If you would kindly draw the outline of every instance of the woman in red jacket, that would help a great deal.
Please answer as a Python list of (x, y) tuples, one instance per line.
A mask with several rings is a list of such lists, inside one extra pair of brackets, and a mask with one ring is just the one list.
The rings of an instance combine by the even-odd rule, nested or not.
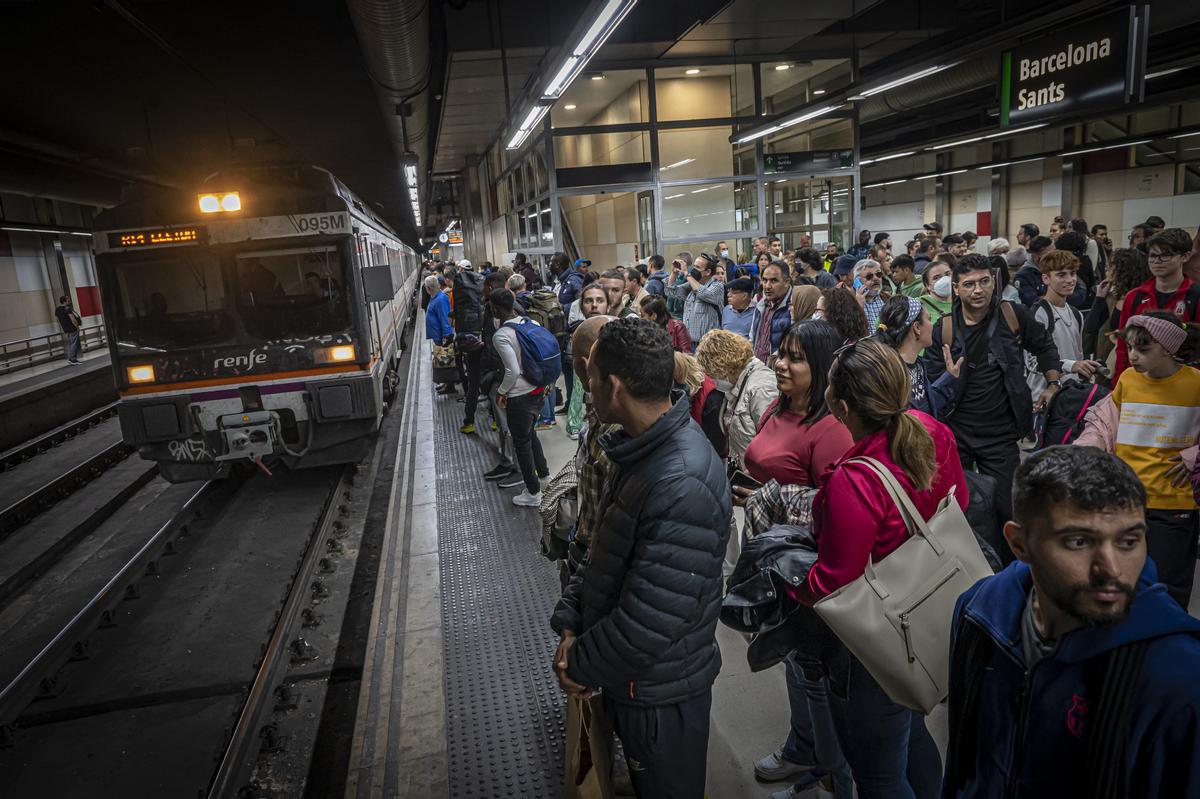
[[(865, 339), (844, 347), (833, 361), (826, 395), (830, 412), (848, 428), (855, 443), (839, 462), (813, 502), (814, 529), (818, 538), (818, 558), (805, 583), (794, 591), (793, 598), (808, 606), (861, 576), (869, 559), (877, 563), (899, 547), (909, 535), (903, 518), (878, 477), (865, 465), (846, 462), (860, 456), (871, 457), (890, 469), (924, 518), (930, 518), (951, 487), (962, 509), (967, 507), (968, 494), (953, 434), (947, 427), (924, 413), (908, 410), (910, 385), (907, 371), (896, 351), (876, 339)], [(895, 704), (855, 657), (850, 655), (845, 698), (832, 691), (830, 704), (839, 741), (853, 773), (860, 799), (933, 799), (940, 794), (942, 769), (938, 750), (925, 725), (923, 715)]]

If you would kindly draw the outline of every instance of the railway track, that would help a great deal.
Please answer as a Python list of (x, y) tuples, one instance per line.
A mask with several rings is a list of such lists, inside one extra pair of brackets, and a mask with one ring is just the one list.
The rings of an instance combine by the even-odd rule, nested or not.
[[(189, 487), (181, 502), (178, 486), (166, 487), (145, 508), (177, 503), (166, 520), (140, 532), (110, 530), (138, 516), (125, 507), (101, 527), (122, 557), (95, 557), (87, 568), (94, 589), (38, 593), (40, 580), (0, 612), (0, 639), (13, 644), (0, 654), (0, 780), (6, 796), (135, 795), (236, 796), (250, 778), (261, 748), (277, 745), (267, 715), (277, 709), (282, 671), (308, 658), (304, 638), (294, 632), (312, 621), (311, 603), (320, 577), (336, 570), (337, 544), (356, 468), (331, 468), (265, 476), (261, 474)], [(47, 595), (55, 595), (56, 619), (35, 609), (47, 606)], [(13, 642), (11, 632), (36, 627), (41, 632)], [(63, 587), (76, 582), (68, 574), (49, 574)], [(138, 752), (137, 764), (122, 755)]]

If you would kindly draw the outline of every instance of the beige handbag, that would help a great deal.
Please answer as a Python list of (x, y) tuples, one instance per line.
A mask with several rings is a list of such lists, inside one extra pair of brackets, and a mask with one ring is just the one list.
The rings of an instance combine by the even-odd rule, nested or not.
[(868, 561), (863, 575), (816, 603), (814, 609), (896, 703), (928, 714), (948, 693), (949, 661), (952, 615), (958, 597), (978, 580), (993, 574), (951, 489), (928, 523), (919, 513), (901, 485), (886, 467), (870, 457), (849, 460), (867, 465), (877, 474), (902, 516), (911, 537), (877, 564)]

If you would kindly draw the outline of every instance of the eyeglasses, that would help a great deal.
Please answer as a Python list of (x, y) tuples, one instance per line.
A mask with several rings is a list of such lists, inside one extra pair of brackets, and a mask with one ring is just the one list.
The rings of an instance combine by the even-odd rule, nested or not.
[(1168, 261), (1179, 256), (1176, 253), (1152, 252), (1148, 254), (1148, 261), (1153, 262), (1159, 262), (1159, 263)]
[(989, 277), (985, 277), (975, 281), (965, 281), (960, 284), (960, 289), (967, 292), (972, 292), (977, 288), (986, 289), (991, 287), (993, 283), (993, 278)]

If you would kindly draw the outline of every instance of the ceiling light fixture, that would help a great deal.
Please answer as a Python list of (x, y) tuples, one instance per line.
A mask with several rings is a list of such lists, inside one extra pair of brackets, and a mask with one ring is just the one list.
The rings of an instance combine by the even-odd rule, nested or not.
[(1104, 150), (1128, 147), (1148, 143), (1153, 140), (1147, 139), (1137, 141), (1092, 147), (1078, 150), (1070, 151), (1062, 153), (1062, 157), (1070, 157)]
[(1193, 136), (1200, 135), (1200, 130), (1194, 131), (1181, 133), (1167, 137), (1170, 139), (1176, 139), (1189, 137)]
[(571, 111), (576, 109), (578, 105), (574, 104), (567, 104), (564, 106), (564, 110)]
[(808, 111), (778, 123), (768, 128), (749, 134), (738, 139), (736, 144), (743, 144), (765, 136), (782, 129), (822, 116), (836, 109), (837, 105), (829, 105), (814, 110)]
[(405, 153), (402, 162), (404, 175), (409, 197), (410, 205), (413, 215), (415, 227), (419, 229), (422, 225), (422, 220), (419, 191), (417, 156), (413, 153)]
[(1170, 75), (1187, 69), (1187, 67), (1177, 67), (1173, 68), (1170, 68), (1147, 74), (1145, 77), (1148, 80)]
[(778, 64), (773, 68), (777, 71), (785, 71), (791, 69), (792, 65), (790, 64)]
[(590, 80), (597, 81), (605, 79), (605, 75), (601, 73), (594, 75), (590, 76)]
[(695, 190), (694, 190), (689, 193), (693, 194), (705, 192), (709, 190), (714, 187), (705, 187)]
[(664, 200), (670, 200), (679, 198), (684, 196), (683, 192), (676, 194), (670, 195), (664, 198)]
[(942, 71), (954, 65), (954, 63), (946, 63), (933, 66), (914, 72), (872, 88), (860, 91), (857, 95), (847, 98), (851, 100), (864, 99), (914, 81), (924, 78)]
[(915, 155), (917, 151), (907, 151), (887, 155), (874, 158), (875, 159), (867, 159), (860, 161), (860, 166), (864, 166), (870, 164), (894, 159), (909, 156)]
[(813, 96), (818, 96), (822, 95), (826, 93), (826, 89), (816, 89), (812, 91)]
[(695, 75), (699, 74), (701, 70), (698, 68), (689, 68), (685, 70), (685, 75)]
[(994, 133), (976, 136), (948, 143), (940, 144), (925, 148), (927, 151), (931, 151), (960, 146), (985, 140), (989, 140), (1012, 135), (1044, 127), (1050, 123), (1039, 123), (1009, 130), (1002, 130)]
[(868, 184), (864, 184), (861, 188), (866, 189), (902, 183), (906, 182), (906, 178), (888, 181)]

